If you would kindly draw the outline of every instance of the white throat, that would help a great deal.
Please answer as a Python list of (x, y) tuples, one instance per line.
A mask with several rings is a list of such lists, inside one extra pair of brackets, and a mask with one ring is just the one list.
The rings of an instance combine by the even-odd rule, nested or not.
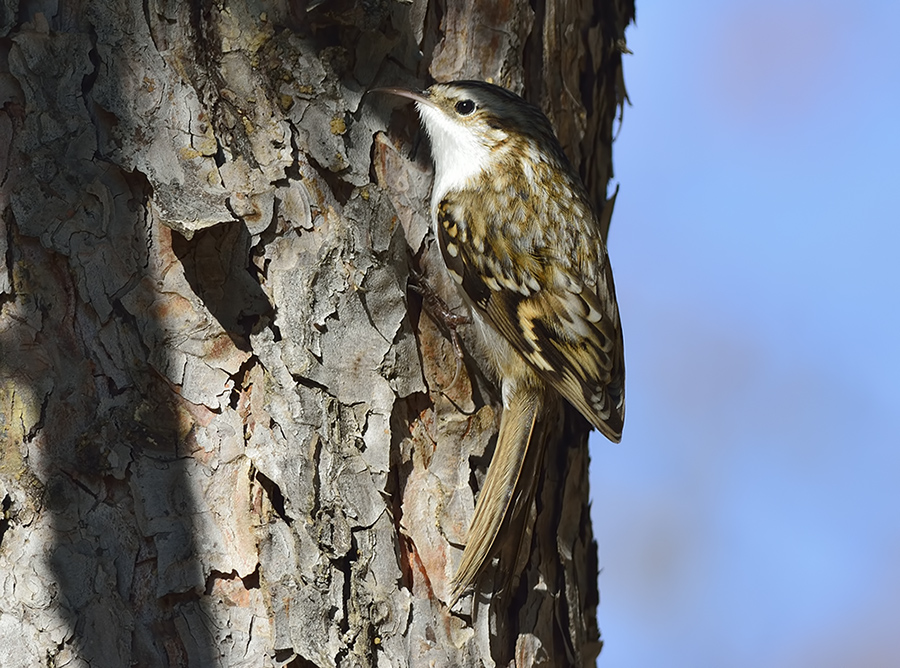
[(436, 211), (437, 206), (448, 192), (466, 187), (472, 179), (487, 167), (490, 151), (472, 132), (437, 110), (423, 103), (417, 102), (416, 105), (431, 141), (431, 151), (435, 166), (435, 177), (432, 194), (432, 211)]

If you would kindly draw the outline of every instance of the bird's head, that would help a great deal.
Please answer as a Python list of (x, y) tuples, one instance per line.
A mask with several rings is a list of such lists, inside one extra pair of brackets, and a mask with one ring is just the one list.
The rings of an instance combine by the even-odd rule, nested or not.
[(432, 156), (435, 164), (435, 190), (441, 196), (451, 189), (462, 188), (470, 184), (470, 180), (486, 170), (498, 169), (510, 150), (522, 149), (524, 142), (538, 146), (553, 135), (549, 122), (539, 110), (514, 93), (496, 85), (478, 81), (458, 81), (444, 84), (435, 84), (422, 92), (396, 88), (381, 88), (372, 90), (413, 99), (431, 141)]

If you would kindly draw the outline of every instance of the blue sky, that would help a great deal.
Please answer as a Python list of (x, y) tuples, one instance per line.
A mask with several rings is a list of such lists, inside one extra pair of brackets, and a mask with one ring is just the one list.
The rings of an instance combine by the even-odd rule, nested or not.
[(900, 3), (871, 0), (848, 4), (826, 0), (637, 2), (638, 25), (629, 28), (625, 78), (631, 100), (614, 150), (615, 182), (621, 184), (609, 243), (625, 330), (628, 416), (622, 445), (592, 439), (593, 514), (602, 567), (600, 625), (606, 643), (599, 668), (900, 667), (900, 267)]

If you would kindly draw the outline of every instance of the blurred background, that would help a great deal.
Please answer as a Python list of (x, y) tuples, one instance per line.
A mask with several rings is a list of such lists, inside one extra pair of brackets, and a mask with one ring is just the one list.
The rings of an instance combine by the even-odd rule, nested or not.
[(615, 180), (621, 186), (609, 241), (625, 333), (627, 368), (627, 417), (623, 443), (615, 447), (595, 434), (591, 444), (594, 525), (600, 548), (600, 624), (605, 644), (599, 668), (895, 668), (900, 665), (900, 31), (900, 1), (867, 0), (851, 3), (822, 0), (637, 0), (637, 25), (629, 28), (624, 77), (631, 100), (614, 150)]

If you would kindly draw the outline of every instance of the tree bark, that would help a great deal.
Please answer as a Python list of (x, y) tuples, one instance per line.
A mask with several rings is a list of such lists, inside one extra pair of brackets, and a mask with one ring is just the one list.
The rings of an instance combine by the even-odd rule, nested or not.
[(441, 270), (428, 233), (429, 159), (425, 146), (410, 157), (417, 125), (412, 111), (362, 94), (373, 85), (424, 86), (433, 79), (481, 78), (510, 87), (545, 108), (607, 220), (613, 122), (624, 100), (621, 70), (624, 29), (634, 15), (631, 3), (572, 0), (497, 3), (413, 1), (219, 2), (0, 0), (0, 665), (17, 666), (392, 666), (591, 665), (601, 645), (595, 619), (597, 563), (588, 510), (586, 423), (571, 413), (561, 420), (539, 484), (530, 560), (515, 591), (492, 597), (490, 581), (452, 615), (444, 605), (499, 422), (498, 392), (471, 358), (452, 387), (456, 361), (452, 346), (407, 285), (410, 267), (419, 267), (442, 292)]

